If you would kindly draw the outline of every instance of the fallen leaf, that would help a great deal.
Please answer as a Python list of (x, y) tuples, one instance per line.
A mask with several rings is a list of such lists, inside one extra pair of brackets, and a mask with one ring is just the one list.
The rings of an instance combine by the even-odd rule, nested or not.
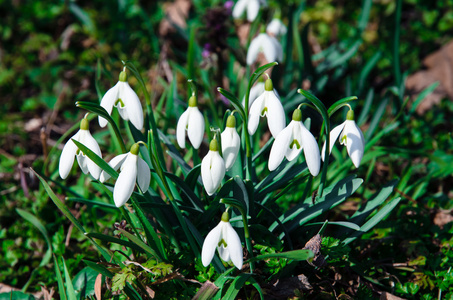
[(443, 98), (447, 97), (451, 100), (453, 100), (453, 85), (450, 84), (453, 80), (453, 40), (440, 49), (426, 57), (423, 62), (427, 69), (419, 71), (409, 76), (406, 81), (406, 88), (412, 92), (412, 99), (414, 100), (420, 92), (435, 82), (439, 82), (440, 83), (434, 91), (425, 97), (425, 99), (417, 106), (416, 111), (419, 114), (423, 114), (433, 106), (439, 104)]
[(308, 260), (308, 263), (313, 266), (321, 267), (325, 265), (325, 261), (324, 256), (320, 253), (322, 239), (320, 235), (321, 234), (317, 234), (309, 240), (305, 245), (303, 249), (307, 249), (312, 251), (314, 253), (314, 257), (312, 260)]
[(433, 223), (443, 229), (444, 225), (449, 224), (447, 223), (453, 222), (453, 218), (452, 211), (450, 210), (440, 210), (436, 212), (433, 219)]
[(98, 276), (96, 278), (94, 287), (95, 291), (95, 295), (97, 300), (101, 300), (102, 298), (102, 274), (98, 274)]

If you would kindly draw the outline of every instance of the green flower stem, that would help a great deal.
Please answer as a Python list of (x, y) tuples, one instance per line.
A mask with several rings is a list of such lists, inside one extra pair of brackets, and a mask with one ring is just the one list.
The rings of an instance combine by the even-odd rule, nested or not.
[[(242, 219), (244, 227), (244, 233), (246, 245), (247, 249), (249, 253), (250, 259), (253, 258), (253, 248), (251, 242), (249, 230), (248, 225), (247, 215), (245, 211), (241, 208), (237, 207), (240, 212), (242, 216)], [(254, 261), (250, 262), (250, 272), (253, 273), (254, 267), (254, 263), (252, 262)]]

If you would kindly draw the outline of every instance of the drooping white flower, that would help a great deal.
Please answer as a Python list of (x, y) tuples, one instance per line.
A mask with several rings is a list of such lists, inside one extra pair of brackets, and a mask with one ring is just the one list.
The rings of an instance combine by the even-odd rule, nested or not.
[(268, 25), (266, 29), (266, 32), (269, 34), (278, 37), (276, 36), (281, 36), (286, 34), (287, 30), (287, 28), (280, 19), (276, 18), (274, 18)]
[(278, 40), (274, 37), (270, 36), (266, 33), (261, 33), (252, 40), (248, 49), (247, 54), (246, 61), (248, 65), (252, 65), (256, 60), (260, 52), (264, 52), (263, 53), (265, 57), (268, 62), (282, 61), (283, 57), (283, 50), (281, 45)]
[(266, 1), (262, 0), (239, 0), (235, 5), (232, 12), (233, 18), (237, 19), (242, 17), (241, 16), (245, 13), (243, 12), (247, 11), (247, 19), (249, 22), (253, 22), (256, 18), (258, 14), (260, 7), (261, 6), (266, 4)]
[(229, 221), (229, 216), (228, 212), (224, 212), (221, 219), (220, 223), (213, 229), (209, 233), (206, 237), (202, 247), (202, 254), (201, 252), (202, 263), (205, 267), (209, 265), (213, 258), (216, 248), (221, 259), (227, 262), (232, 261), (235, 266), (239, 269), (242, 269), (243, 261), (243, 254), (241, 241), (236, 231), (234, 230)]
[(61, 178), (66, 179), (72, 167), (74, 161), (74, 157), (78, 157), (77, 158), (78, 163), (84, 174), (90, 173), (95, 179), (99, 179), (101, 171), (100, 167), (98, 166), (81, 151), (72, 140), (76, 140), (101, 157), (102, 156), (100, 148), (97, 142), (90, 133), (89, 128), (89, 121), (84, 118), (80, 124), (80, 130), (73, 136), (67, 142), (64, 147), (60, 157), (59, 168), (59, 173)]
[(195, 96), (192, 96), (189, 100), (189, 105), (187, 109), (180, 117), (177, 124), (177, 130), (176, 134), (178, 143), (181, 148), (185, 148), (185, 134), (187, 129), (188, 137), (194, 148), (197, 149), (199, 148), (202, 142), (205, 129), (205, 125), (203, 115), (199, 110), (197, 106), (197, 101)]
[[(151, 176), (149, 167), (145, 161), (138, 156), (139, 150), (139, 144), (135, 143), (131, 148), (129, 153), (119, 155), (113, 158), (108, 164), (117, 171), (120, 167), (120, 173), (114, 186), (113, 193), (114, 202), (117, 207), (123, 206), (128, 200), (132, 194), (136, 181), (142, 192), (148, 191)], [(101, 182), (108, 180), (111, 176), (103, 170), (100, 177)]]
[(201, 175), (203, 184), (206, 191), (210, 196), (215, 193), (225, 175), (225, 164), (223, 159), (220, 155), (218, 150), (219, 146), (217, 140), (213, 139), (210, 144), (208, 153), (203, 159), (201, 165)]
[(227, 171), (232, 167), (236, 160), (239, 152), (240, 146), (240, 138), (236, 130), (236, 119), (232, 113), (227, 119), (226, 126), (225, 130), (221, 134), (221, 138), (222, 152), (225, 162), (225, 167)]
[(308, 129), (306, 129), (302, 122), (302, 113), (300, 109), (296, 109), (293, 114), (292, 120), (288, 126), (279, 133), (274, 142), (269, 157), (269, 162), (268, 166), (270, 171), (275, 170), (281, 163), (285, 156), (290, 162), (297, 157), (303, 149), (304, 151), (305, 158), (309, 171), (314, 176), (318, 176), (320, 169), (320, 152), (317, 143), (315, 139)]
[[(107, 92), (102, 99), (100, 104), (110, 115), (114, 106), (117, 107), (119, 113), (122, 118), (127, 121), (130, 120), (133, 125), (140, 131), (143, 127), (143, 111), (141, 103), (137, 95), (127, 82), (127, 76), (124, 69), (120, 74), (118, 83), (107, 91)], [(100, 127), (105, 127), (108, 121), (100, 115), (98, 119)]]
[(279, 99), (273, 90), (273, 85), (271, 79), (267, 79), (265, 83), (265, 90), (262, 95), (257, 98), (253, 103), (249, 110), (248, 131), (250, 135), (253, 135), (256, 131), (259, 123), (260, 117), (267, 117), (269, 129), (273, 137), (275, 137), (285, 128), (286, 122), (285, 113), (282, 105)]
[[(352, 161), (355, 167), (358, 168), (362, 159), (364, 152), (365, 144), (365, 140), (362, 132), (355, 122), (354, 119), (354, 110), (349, 110), (347, 114), (346, 121), (339, 125), (334, 128), (330, 133), (329, 138), (330, 142), (330, 146), (329, 153), (330, 153), (337, 138), (339, 138), (340, 145), (345, 145), (347, 149), (348, 154)], [(322, 158), (324, 162), (326, 142), (324, 142), (322, 153)]]

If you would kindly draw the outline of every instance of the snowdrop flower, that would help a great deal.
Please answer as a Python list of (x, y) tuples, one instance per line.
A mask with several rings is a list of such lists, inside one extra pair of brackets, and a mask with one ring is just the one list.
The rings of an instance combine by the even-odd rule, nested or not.
[(189, 105), (187, 109), (180, 117), (177, 124), (177, 130), (176, 134), (178, 144), (181, 148), (185, 148), (185, 135), (186, 129), (188, 136), (189, 140), (195, 149), (199, 148), (202, 142), (205, 129), (205, 125), (203, 115), (199, 110), (197, 106), (197, 101), (196, 96), (192, 95), (189, 100)]
[(218, 150), (219, 146), (217, 140), (214, 138), (210, 143), (209, 150), (208, 154), (203, 158), (201, 165), (201, 175), (203, 184), (205, 189), (209, 196), (215, 193), (225, 175), (225, 164), (223, 159), (220, 155)]
[(293, 112), (292, 120), (288, 126), (279, 133), (274, 142), (270, 153), (268, 166), (270, 171), (275, 170), (281, 163), (284, 157), (291, 161), (297, 157), (303, 149), (304, 151), (305, 159), (309, 170), (312, 175), (316, 177), (319, 173), (320, 167), (320, 152), (317, 143), (315, 139), (308, 129), (306, 129), (302, 122), (302, 111), (298, 108)]
[(258, 14), (260, 6), (264, 5), (267, 3), (263, 0), (239, 0), (235, 5), (232, 12), (233, 18), (237, 19), (239, 18), (243, 15), (246, 10), (247, 12), (247, 19), (249, 22), (253, 22), (256, 18)]
[(60, 157), (59, 168), (59, 173), (61, 178), (66, 179), (72, 167), (74, 161), (74, 157), (77, 157), (77, 161), (84, 174), (90, 173), (95, 179), (99, 179), (101, 171), (100, 167), (98, 166), (81, 151), (72, 140), (76, 140), (101, 157), (101, 151), (99, 145), (89, 132), (89, 121), (85, 118), (83, 118), (80, 124), (80, 130), (73, 136), (67, 142), (64, 147)]
[[(102, 99), (100, 104), (108, 113), (110, 115), (114, 106), (117, 107), (119, 113), (122, 118), (127, 121), (130, 120), (133, 125), (140, 131), (143, 127), (143, 110), (139, 99), (137, 95), (130, 86), (127, 81), (127, 77), (125, 69), (120, 74), (118, 83), (113, 87), (109, 89)], [(98, 117), (100, 127), (105, 127), (107, 124), (107, 120), (100, 116)]]
[[(131, 148), (129, 153), (119, 155), (113, 158), (108, 164), (117, 171), (120, 167), (120, 173), (114, 186), (113, 193), (114, 202), (117, 207), (123, 206), (128, 200), (132, 194), (136, 181), (142, 192), (147, 191), (150, 183), (150, 170), (146, 162), (138, 156), (139, 150), (139, 143), (135, 143)], [(103, 170), (100, 177), (100, 181), (103, 182), (109, 179), (110, 175)]]
[[(341, 145), (345, 145), (347, 149), (348, 154), (356, 168), (358, 168), (362, 159), (364, 153), (365, 141), (364, 137), (362, 132), (355, 122), (354, 119), (354, 110), (349, 110), (347, 114), (346, 121), (339, 125), (334, 128), (330, 133), (330, 145), (329, 154), (337, 138), (339, 137), (339, 141)], [(322, 151), (322, 159), (324, 160), (325, 151), (326, 143), (324, 143)]]
[(246, 61), (248, 65), (252, 65), (256, 60), (260, 52), (264, 52), (263, 53), (265, 57), (268, 62), (282, 61), (283, 57), (283, 51), (282, 47), (276, 38), (268, 35), (267, 33), (261, 33), (252, 40), (248, 49), (247, 54)]
[(287, 28), (280, 19), (276, 18), (274, 18), (268, 25), (266, 29), (266, 32), (271, 35), (276, 36), (281, 36), (286, 34), (287, 30)]
[(261, 117), (267, 116), (269, 129), (273, 137), (276, 137), (285, 127), (286, 122), (285, 113), (282, 105), (279, 99), (273, 90), (273, 85), (271, 79), (267, 79), (265, 83), (265, 91), (255, 100), (250, 108), (249, 112), (248, 129), (249, 134), (252, 135), (256, 132), (260, 118)]
[(221, 133), (221, 137), (222, 153), (224, 157), (226, 170), (228, 170), (232, 167), (236, 160), (239, 152), (240, 144), (240, 138), (236, 130), (236, 119), (232, 113), (227, 119), (226, 126), (225, 130)]
[(216, 227), (209, 232), (203, 244), (201, 256), (202, 260), (202, 264), (206, 267), (209, 265), (213, 258), (216, 248), (221, 259), (227, 262), (232, 261), (235, 266), (239, 269), (242, 269), (243, 261), (243, 253), (241, 241), (237, 233), (233, 228), (229, 221), (229, 216), (228, 212), (223, 212), (220, 223)]

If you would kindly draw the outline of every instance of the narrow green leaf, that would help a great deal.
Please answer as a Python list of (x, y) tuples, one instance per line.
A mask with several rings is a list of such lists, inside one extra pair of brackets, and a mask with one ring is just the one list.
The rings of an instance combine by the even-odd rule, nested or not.
[(85, 234), (86, 236), (101, 240), (108, 243), (113, 243), (125, 246), (131, 248), (140, 252), (144, 253), (143, 249), (137, 245), (129, 241), (124, 240), (114, 237), (99, 233), (93, 232), (91, 233), (87, 233)]
[(113, 278), (114, 274), (115, 273), (113, 273), (103, 266), (97, 263), (91, 261), (85, 260), (82, 261), (89, 267), (99, 273), (109, 278)]
[(270, 258), (282, 258), (294, 260), (299, 261), (306, 260), (310, 258), (314, 257), (313, 251), (305, 249), (299, 249), (301, 250), (296, 250), (278, 253), (273, 253), (269, 254), (259, 255), (253, 258), (246, 261), (247, 262), (251, 261), (266, 260)]
[(61, 300), (67, 300), (66, 290), (64, 286), (64, 282), (63, 279), (58, 262), (58, 258), (54, 255), (53, 255), (55, 270), (57, 280), (58, 284), (59, 293), (60, 297)]
[(222, 88), (218, 87), (217, 89), (219, 93), (220, 93), (228, 99), (234, 107), (240, 114), (242, 119), (245, 120), (247, 120), (247, 116), (245, 110), (244, 112), (244, 107), (243, 107), (241, 102), (238, 98), (228, 91)]
[(252, 275), (253, 274), (247, 273), (242, 273), (235, 277), (234, 279), (230, 285), (226, 293), (223, 298), (224, 299), (236, 299), (236, 297), (239, 292), (239, 291)]
[(135, 197), (132, 197), (132, 201), (136, 209), (136, 213), (140, 221), (145, 232), (148, 243), (150, 243), (152, 248), (157, 249), (160, 255), (159, 256), (160, 259), (167, 259), (167, 257), (165, 249), (162, 240), (157, 234), (154, 228), (146, 217), (140, 205), (136, 200)]
[(158, 259), (159, 257), (156, 252), (142, 241), (137, 237), (130, 233), (120, 228), (118, 228), (119, 231), (133, 243), (137, 244), (136, 245), (144, 250), (150, 254), (154, 257)]
[(34, 225), (43, 235), (50, 250), (53, 251), (52, 248), (52, 244), (47, 231), (43, 224), (41, 222), (37, 217), (30, 213), (22, 209), (18, 208), (16, 208), (16, 212), (23, 218)]
[(70, 211), (64, 203), (58, 198), (50, 187), (45, 180), (32, 169), (31, 169), (35, 175), (36, 175), (43, 185), (47, 193), (51, 199), (64, 215), (83, 233), (86, 232), (84, 228)]
[(66, 285), (67, 297), (68, 300), (77, 300), (77, 299), (70, 275), (67, 268), (64, 258), (62, 258), (63, 265), (64, 271), (65, 281)]
[[(359, 226), (356, 224), (351, 222), (339, 221), (334, 222), (330, 221), (329, 220), (328, 225), (336, 225), (348, 228), (355, 230), (360, 230), (360, 226)], [(322, 225), (326, 223), (324, 222), (316, 222), (312, 223), (306, 224), (306, 226), (313, 226)]]

